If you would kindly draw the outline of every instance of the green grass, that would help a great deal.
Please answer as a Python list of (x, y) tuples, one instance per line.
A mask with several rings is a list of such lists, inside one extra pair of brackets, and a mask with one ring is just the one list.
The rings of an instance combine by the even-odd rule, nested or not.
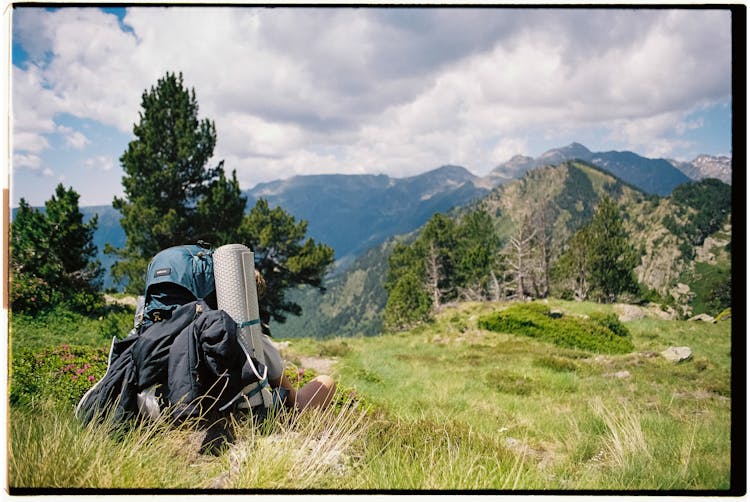
[[(286, 359), (297, 363), (309, 357), (330, 359), (339, 388), (337, 404), (326, 413), (281, 417), (258, 430), (240, 421), (237, 442), (219, 457), (198, 456), (199, 431), (156, 424), (134, 428), (118, 441), (104, 427), (83, 427), (72, 418), (71, 409), (43, 400), (27, 405), (10, 406), (9, 484), (16, 487), (118, 487), (365, 490), (455, 489), (467, 490), (727, 490), (730, 478), (731, 320), (713, 324), (645, 318), (624, 323), (635, 349), (624, 354), (602, 354), (575, 348), (565, 348), (527, 337), (478, 329), (478, 319), (508, 305), (462, 304), (444, 310), (433, 323), (406, 332), (374, 337), (318, 340), (293, 339), (285, 350)], [(550, 300), (550, 308), (563, 310), (566, 316), (613, 313), (613, 306)], [(678, 365), (667, 362), (658, 353), (671, 345), (690, 345), (694, 357)], [(350, 395), (367, 404), (369, 411), (351, 404)], [(29, 336), (35, 345), (44, 337)]]
[(109, 346), (113, 337), (124, 337), (133, 326), (134, 308), (116, 305), (109, 305), (100, 311), (89, 316), (68, 311), (61, 308), (33, 316), (21, 314), (11, 314), (9, 335), (12, 349), (23, 348), (38, 348), (51, 347), (63, 344), (73, 344), (83, 346), (100, 347)]

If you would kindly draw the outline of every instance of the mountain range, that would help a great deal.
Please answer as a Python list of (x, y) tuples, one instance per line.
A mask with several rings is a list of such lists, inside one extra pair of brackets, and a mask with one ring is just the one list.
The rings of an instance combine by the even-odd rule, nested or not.
[[(668, 195), (677, 185), (707, 176), (721, 175), (724, 179), (731, 178), (731, 158), (702, 155), (690, 163), (647, 158), (632, 152), (592, 152), (578, 142), (567, 146), (550, 150), (536, 158), (519, 155), (497, 166), (485, 176), (476, 176), (462, 166), (446, 165), (417, 176), (398, 178), (382, 175), (305, 175), (259, 184), (244, 192), (248, 199), (248, 210), (258, 198), (265, 198), (273, 206), (281, 206), (296, 218), (308, 221), (308, 236), (333, 247), (337, 263), (336, 271), (344, 271), (362, 253), (385, 242), (390, 236), (408, 233), (418, 228), (436, 212), (444, 212), (485, 197), (493, 188), (519, 178), (532, 169), (580, 158), (611, 173), (623, 181), (650, 194)], [(110, 206), (91, 206), (80, 208), (86, 220), (95, 214), (99, 214), (99, 226), (94, 238), (103, 264), (108, 271), (112, 259), (102, 253), (106, 242), (118, 248), (125, 244), (125, 236), (119, 223), (120, 214)], [(111, 280), (107, 274), (104, 287), (113, 287)]]
[[(531, 169), (519, 179), (500, 185), (478, 202), (453, 210), (455, 216), (479, 204), (493, 217), (501, 241), (506, 242), (525, 216), (543, 206), (548, 207), (552, 221), (550, 239), (551, 258), (553, 262), (558, 258), (575, 230), (590, 219), (599, 200), (606, 195), (615, 200), (623, 215), (633, 248), (639, 252), (642, 260), (634, 272), (640, 283), (664, 298), (673, 298), (677, 315), (704, 312), (707, 291), (719, 281), (727, 280), (730, 274), (731, 223), (728, 212), (715, 215), (721, 226), (720, 230), (697, 243), (687, 230), (692, 226), (696, 211), (685, 206), (683, 201), (647, 193), (620, 180), (605, 170), (590, 163), (576, 160)], [(411, 235), (394, 236), (355, 260), (345, 272), (329, 277), (325, 284), (327, 291), (322, 295), (311, 287), (291, 291), (290, 299), (300, 304), (303, 310), (302, 317), (290, 317), (285, 324), (273, 326), (275, 336), (286, 337), (305, 336), (320, 337), (337, 336), (374, 335), (382, 332), (382, 315), (387, 299), (384, 282), (388, 267), (388, 257), (395, 243), (411, 240)]]

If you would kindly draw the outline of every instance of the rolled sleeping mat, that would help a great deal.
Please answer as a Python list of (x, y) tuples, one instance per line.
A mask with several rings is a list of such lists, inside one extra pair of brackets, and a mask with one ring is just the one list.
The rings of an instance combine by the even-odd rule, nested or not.
[[(259, 381), (247, 387), (226, 406), (243, 396), (251, 395), (249, 406), (255, 406), (262, 403), (267, 407), (271, 406), (272, 397), (268, 389), (267, 370), (261, 337), (262, 333), (255, 276), (254, 253), (247, 247), (241, 244), (229, 244), (220, 247), (213, 252), (214, 276), (218, 308), (225, 311), (237, 324), (237, 335), (239, 343), (247, 357), (249, 365)], [(251, 357), (263, 364), (264, 371), (260, 374)]]

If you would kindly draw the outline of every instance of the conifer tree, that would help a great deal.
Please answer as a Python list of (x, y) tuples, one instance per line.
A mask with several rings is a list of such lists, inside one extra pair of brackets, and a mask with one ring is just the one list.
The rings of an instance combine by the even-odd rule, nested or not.
[(198, 120), (198, 105), (194, 90), (184, 88), (182, 74), (168, 73), (142, 95), (140, 119), (133, 127), (134, 139), (120, 159), (125, 174), (122, 179), (124, 197), (115, 197), (113, 207), (122, 213), (121, 223), (126, 235), (126, 248), (117, 250), (109, 248), (106, 252), (115, 253), (120, 258), (112, 270), (114, 279), (126, 282), (131, 292), (141, 292), (144, 285), (143, 275), (149, 259), (161, 250), (172, 246), (197, 242), (200, 238), (212, 244), (221, 244), (233, 238), (233, 234), (244, 214), (246, 199), (241, 195), (234, 172), (231, 179), (226, 178), (222, 161), (212, 168), (209, 164), (216, 142), (215, 124), (207, 119)]
[(286, 289), (305, 283), (322, 289), (322, 281), (333, 262), (334, 250), (307, 237), (307, 222), (297, 220), (280, 208), (272, 208), (261, 198), (246, 216), (245, 211), (247, 200), (240, 189), (235, 170), (227, 177), (222, 160), (215, 167), (209, 166), (216, 142), (215, 124), (207, 119), (198, 120), (198, 106), (195, 91), (184, 88), (182, 75), (168, 73), (143, 95), (140, 119), (133, 129), (135, 138), (120, 159), (125, 173), (122, 179), (125, 196), (114, 200), (113, 206), (122, 213), (121, 223), (126, 235), (125, 249), (109, 250), (120, 257), (112, 270), (115, 280), (127, 281), (127, 290), (136, 293), (143, 293), (145, 271), (148, 263), (155, 254), (168, 247), (204, 241), (214, 247), (229, 243), (243, 243), (255, 251), (256, 265), (267, 285), (267, 292), (261, 301), (261, 319), (266, 326), (272, 320), (284, 322), (288, 314), (301, 315), (301, 306), (286, 299)]
[(638, 284), (633, 271), (639, 261), (636, 251), (631, 245), (617, 206), (610, 198), (605, 196), (598, 204), (591, 222), (579, 229), (574, 235), (569, 243), (567, 252), (563, 254), (557, 265), (558, 275), (573, 282), (575, 298), (583, 301), (590, 295), (603, 302), (614, 302), (622, 293), (637, 293)]
[(637, 293), (638, 287), (633, 271), (638, 261), (638, 257), (634, 248), (630, 245), (628, 235), (625, 230), (618, 208), (612, 199), (605, 196), (600, 202), (596, 209), (588, 231), (590, 239), (589, 246), (589, 265), (591, 276), (592, 286), (598, 290), (599, 299), (605, 302), (613, 302), (620, 294), (628, 292)]
[(334, 257), (334, 250), (327, 245), (317, 243), (311, 238), (306, 239), (307, 221), (298, 221), (280, 207), (271, 208), (265, 199), (259, 199), (242, 222), (238, 231), (238, 239), (255, 251), (256, 268), (262, 276), (266, 284), (266, 293), (260, 301), (261, 321), (267, 326), (271, 320), (282, 323), (286, 321), (287, 314), (301, 315), (302, 310), (299, 304), (286, 300), (286, 291), (292, 287), (304, 284), (312, 286), (324, 291), (323, 279), (333, 263)]
[(60, 259), (63, 271), (69, 279), (84, 289), (88, 283), (97, 289), (100, 285), (98, 281), (102, 273), (100, 262), (96, 260), (97, 248), (93, 242), (94, 233), (98, 225), (98, 215), (94, 215), (87, 223), (83, 223), (83, 215), (79, 209), (79, 194), (71, 187), (66, 190), (62, 184), (58, 184), (54, 194), (45, 204), (50, 246)]
[(97, 250), (93, 242), (93, 234), (97, 225), (97, 217), (85, 224), (78, 205), (79, 196), (72, 188), (66, 189), (59, 183), (52, 198), (46, 202), (44, 212), (33, 208), (22, 198), (10, 228), (11, 240), (11, 278), (10, 299), (12, 310), (34, 313), (59, 305), (66, 305), (74, 311), (89, 312), (101, 304), (102, 299), (98, 291), (101, 268), (98, 261), (93, 259)]

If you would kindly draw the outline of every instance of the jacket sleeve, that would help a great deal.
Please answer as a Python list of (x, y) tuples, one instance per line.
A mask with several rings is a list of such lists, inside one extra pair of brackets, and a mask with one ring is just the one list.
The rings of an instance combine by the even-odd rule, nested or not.
[(102, 420), (107, 415), (112, 414), (112, 419), (117, 423), (134, 417), (137, 413), (137, 371), (136, 364), (133, 358), (133, 347), (138, 337), (128, 339), (113, 341), (108, 361), (108, 366), (104, 376), (82, 397), (76, 408), (75, 416), (85, 423), (95, 420)]
[(211, 310), (204, 313), (180, 333), (170, 349), (169, 359), (168, 398), (173, 407), (173, 415), (178, 421), (193, 416), (202, 416), (211, 410), (220, 408), (238, 394), (244, 387), (258, 380), (250, 371), (243, 371), (247, 359), (238, 341), (236, 324), (226, 312), (219, 310)]

